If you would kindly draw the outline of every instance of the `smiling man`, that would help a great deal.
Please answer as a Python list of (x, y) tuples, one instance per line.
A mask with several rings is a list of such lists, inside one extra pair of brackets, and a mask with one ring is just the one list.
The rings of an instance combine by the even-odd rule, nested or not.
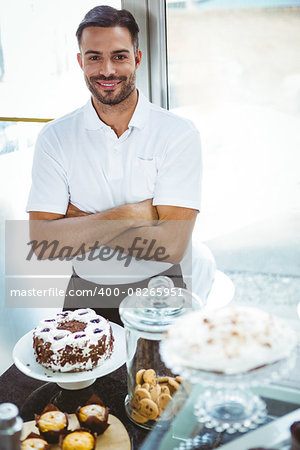
[(136, 45), (128, 28), (123, 26), (103, 27), (91, 26), (85, 27), (86, 23), (76, 31), (81, 52), (77, 56), (79, 64), (83, 71), (86, 84), (92, 95), (93, 105), (101, 119), (114, 130), (119, 138), (127, 128), (131, 117), (135, 109), (138, 99), (138, 93), (135, 85), (136, 81), (136, 71), (140, 64), (142, 55), (140, 50), (136, 49)]
[[(138, 46), (138, 27), (132, 15), (127, 10), (117, 10), (108, 6), (98, 6), (87, 13), (76, 32), (80, 52), (76, 55), (92, 98), (85, 106), (46, 125), (40, 134), (36, 145), (32, 177), (32, 185), (27, 210), (30, 214), (31, 235), (37, 256), (43, 259), (66, 255), (73, 257), (73, 271), (65, 301), (65, 308), (92, 307), (100, 314), (119, 324), (118, 305), (125, 296), (138, 288), (146, 288), (151, 277), (159, 275), (170, 276), (176, 286), (185, 287), (180, 264), (186, 253), (200, 206), (202, 167), (199, 133), (192, 123), (150, 103), (136, 87), (136, 72), (143, 58)], [(204, 296), (209, 291), (214, 275), (214, 259), (205, 247), (199, 270)], [(90, 289), (95, 293), (92, 299), (70, 294)]]

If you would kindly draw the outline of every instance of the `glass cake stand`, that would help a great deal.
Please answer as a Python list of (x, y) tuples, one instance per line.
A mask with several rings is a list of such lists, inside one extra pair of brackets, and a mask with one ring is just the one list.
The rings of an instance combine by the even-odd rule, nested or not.
[(263, 386), (275, 381), (284, 376), (291, 370), (295, 363), (296, 359), (296, 352), (292, 352), (290, 356), (277, 362), (244, 373), (228, 375), (219, 373), (205, 371), (181, 365), (180, 366), (172, 360), (172, 355), (164, 353), (162, 344), (161, 351), (162, 357), (166, 365), (175, 373), (180, 374), (183, 378), (195, 384), (199, 384), (204, 388), (203, 392), (198, 398), (195, 404), (194, 412), (199, 422), (203, 423), (207, 428), (212, 428), (219, 432), (225, 431), (228, 433), (245, 432), (255, 428), (266, 420), (267, 411), (265, 402), (250, 389)]
[(57, 383), (58, 386), (66, 390), (78, 390), (86, 388), (92, 385), (98, 377), (102, 377), (116, 370), (126, 362), (126, 345), (124, 328), (116, 324), (111, 322), (111, 325), (114, 338), (114, 348), (111, 357), (106, 360), (98, 367), (90, 371), (74, 372), (65, 372), (67, 373), (55, 372), (45, 368), (36, 362), (32, 344), (33, 340), (32, 334), (33, 330), (24, 335), (17, 343), (13, 350), (13, 359), (17, 368), (27, 376), (43, 381)]

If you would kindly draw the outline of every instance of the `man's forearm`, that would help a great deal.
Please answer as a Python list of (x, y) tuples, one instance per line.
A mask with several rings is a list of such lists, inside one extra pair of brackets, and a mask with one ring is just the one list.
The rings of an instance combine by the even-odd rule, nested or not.
[(116, 249), (123, 253), (128, 254), (138, 259), (150, 260), (175, 264), (179, 263), (182, 259), (189, 242), (194, 224), (192, 221), (172, 221), (157, 222), (157, 225), (147, 226), (127, 230), (106, 243), (106, 246)]
[(149, 206), (145, 201), (140, 204), (131, 204), (125, 205), (101, 212), (93, 214), (83, 214), (79, 217), (68, 217), (55, 220), (30, 220), (30, 234), (33, 248), (40, 259), (54, 258), (63, 255), (64, 248), (71, 248), (71, 256), (75, 256), (89, 251), (90, 247), (94, 248), (103, 245), (125, 231), (134, 226), (138, 226), (137, 219), (149, 219), (154, 216), (148, 212)]

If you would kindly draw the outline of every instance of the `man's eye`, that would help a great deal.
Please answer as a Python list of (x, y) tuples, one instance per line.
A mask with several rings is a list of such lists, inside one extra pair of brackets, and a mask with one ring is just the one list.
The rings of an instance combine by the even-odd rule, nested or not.
[(89, 59), (93, 61), (95, 61), (99, 59), (99, 56), (95, 55), (93, 57), (92, 55)]
[(115, 59), (119, 60), (123, 60), (127, 57), (124, 55), (116, 55)]

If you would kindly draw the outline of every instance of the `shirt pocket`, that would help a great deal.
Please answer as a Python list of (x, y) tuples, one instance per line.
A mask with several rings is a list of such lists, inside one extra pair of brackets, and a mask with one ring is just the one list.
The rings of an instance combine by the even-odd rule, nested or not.
[(133, 162), (131, 178), (131, 195), (134, 197), (132, 201), (141, 201), (150, 198), (152, 198), (154, 194), (155, 184), (157, 173), (156, 162), (154, 158), (150, 159), (146, 159), (138, 156), (134, 158)]

